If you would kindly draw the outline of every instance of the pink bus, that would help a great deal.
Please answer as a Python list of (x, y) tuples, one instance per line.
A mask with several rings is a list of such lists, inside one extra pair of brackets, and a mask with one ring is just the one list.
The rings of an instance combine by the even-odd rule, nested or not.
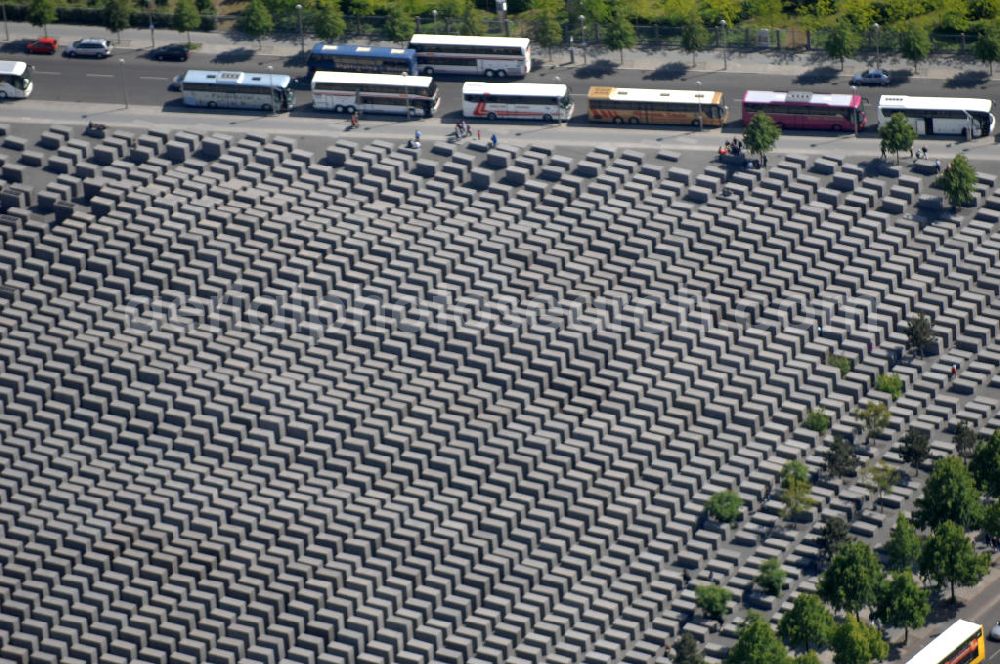
[(858, 129), (863, 129), (866, 125), (866, 117), (861, 96), (848, 94), (820, 94), (808, 92), (778, 92), (749, 90), (744, 93), (742, 108), (742, 118), (744, 124), (748, 123), (755, 113), (762, 112), (769, 116), (783, 129), (797, 129), (843, 131), (853, 131), (856, 120)]

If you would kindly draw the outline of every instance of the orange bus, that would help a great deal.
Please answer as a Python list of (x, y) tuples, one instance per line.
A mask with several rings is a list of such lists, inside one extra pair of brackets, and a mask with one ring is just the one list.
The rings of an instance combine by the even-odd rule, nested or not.
[(722, 127), (726, 122), (729, 114), (721, 91), (683, 90), (667, 90), (636, 88), (621, 88), (605, 86), (592, 86), (588, 94), (589, 110), (588, 117), (590, 121), (637, 124), (669, 124), (699, 126), (699, 112), (702, 127)]
[(910, 659), (906, 664), (979, 664), (985, 660), (985, 646), (983, 626), (977, 623), (962, 620), (958, 620)]

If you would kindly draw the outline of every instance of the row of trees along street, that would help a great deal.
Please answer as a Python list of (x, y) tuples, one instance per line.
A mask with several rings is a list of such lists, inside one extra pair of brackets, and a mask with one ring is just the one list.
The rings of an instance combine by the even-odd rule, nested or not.
[[(849, 524), (840, 517), (825, 518), (818, 543), (822, 570), (814, 592), (800, 592), (773, 630), (763, 616), (749, 612), (738, 631), (738, 638), (725, 660), (727, 664), (808, 664), (820, 661), (818, 653), (831, 648), (834, 664), (867, 664), (887, 658), (890, 648), (889, 629), (903, 629), (902, 644), (908, 643), (910, 630), (924, 627), (935, 603), (957, 603), (956, 588), (975, 586), (986, 576), (992, 563), (989, 548), (1000, 543), (1000, 430), (982, 440), (974, 429), (961, 422), (955, 425), (952, 439), (957, 455), (940, 457), (932, 463), (911, 518), (901, 511), (886, 542), (879, 550), (851, 537)], [(824, 455), (825, 473), (830, 479), (858, 476), (876, 499), (901, 482), (905, 470), (915, 475), (926, 469), (931, 455), (930, 436), (926, 431), (911, 427), (901, 438), (897, 450), (908, 470), (880, 461), (863, 465), (854, 446), (839, 436), (833, 436)], [(781, 468), (778, 493), (783, 519), (798, 521), (815, 506), (809, 469), (802, 461), (791, 460)], [(695, 586), (695, 604), (707, 620), (721, 621), (735, 609), (736, 597), (723, 585), (708, 583)], [(725, 490), (711, 496), (706, 505), (707, 517), (721, 524), (736, 524), (744, 518), (745, 502), (737, 491)], [(907, 348), (917, 358), (935, 341), (932, 320), (919, 314), (906, 322)], [(869, 446), (889, 423), (889, 413), (884, 404), (869, 404), (854, 413)], [(778, 558), (762, 562), (754, 585), (762, 593), (779, 597), (785, 586), (785, 572)], [(686, 631), (674, 644), (674, 664), (705, 662), (698, 640)], [(803, 425), (825, 436), (833, 418), (818, 408), (804, 416)], [(874, 381), (894, 400), (903, 393), (901, 380)], [(829, 364), (850, 370), (845, 363), (831, 356)]]

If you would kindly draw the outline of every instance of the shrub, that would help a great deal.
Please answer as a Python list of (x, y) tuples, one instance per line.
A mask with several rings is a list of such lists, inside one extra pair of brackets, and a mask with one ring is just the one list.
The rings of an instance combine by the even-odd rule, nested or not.
[(710, 516), (716, 520), (723, 523), (731, 523), (738, 520), (743, 503), (742, 499), (737, 492), (727, 490), (716, 493), (707, 501), (706, 508)]
[(903, 394), (904, 384), (902, 378), (894, 373), (880, 374), (876, 379), (875, 386), (877, 390), (891, 394), (893, 399), (897, 399)]
[(830, 428), (832, 420), (829, 415), (827, 415), (823, 409), (819, 408), (810, 411), (805, 418), (803, 423), (805, 427), (818, 433), (823, 434)]
[(827, 364), (839, 370), (842, 376), (844, 376), (852, 370), (853, 366), (853, 362), (850, 358), (843, 356), (834, 354), (830, 354), (827, 360)]

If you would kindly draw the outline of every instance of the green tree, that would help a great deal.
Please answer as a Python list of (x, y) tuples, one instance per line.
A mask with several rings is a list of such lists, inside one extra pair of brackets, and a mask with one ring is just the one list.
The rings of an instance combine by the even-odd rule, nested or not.
[(864, 480), (875, 499), (880, 500), (885, 493), (901, 481), (901, 473), (899, 470), (882, 460), (867, 465), (864, 470)]
[(799, 460), (785, 462), (781, 472), (781, 499), (785, 505), (783, 512), (783, 518), (792, 518), (810, 509), (815, 502), (811, 497), (812, 486), (809, 477), (808, 467)]
[(603, 40), (608, 49), (617, 49), (620, 53), (620, 62), (624, 63), (624, 49), (634, 47), (637, 40), (634, 24), (628, 15), (622, 0), (615, 0), (610, 3), (607, 20), (604, 24), (604, 33)]
[(531, 5), (533, 10), (531, 25), (532, 38), (540, 46), (548, 49), (550, 57), (553, 48), (560, 45), (563, 40), (563, 31), (561, 17), (564, 3), (559, 0), (533, 0)]
[(703, 612), (707, 616), (716, 620), (720, 620), (731, 610), (727, 604), (733, 599), (732, 594), (728, 589), (717, 585), (709, 585), (700, 585), (695, 588), (695, 603)]
[(734, 491), (728, 490), (715, 493), (709, 499), (706, 504), (706, 509), (709, 515), (716, 520), (723, 523), (730, 523), (738, 521), (743, 504), (743, 501), (739, 494)]
[(830, 353), (827, 358), (827, 364), (839, 370), (842, 377), (847, 375), (853, 369), (853, 361), (848, 357), (840, 355), (837, 355)]
[(806, 428), (817, 432), (822, 435), (830, 428), (832, 420), (823, 408), (817, 408), (809, 411), (804, 419), (803, 424)]
[(773, 27), (779, 24), (783, 19), (783, 3), (779, 0), (747, 0), (746, 4), (747, 14), (756, 25), (765, 26)]
[(262, 38), (272, 32), (274, 28), (274, 22), (272, 16), (262, 0), (251, 0), (241, 16), (238, 22), (239, 29), (248, 36), (257, 39), (259, 48), (262, 48)]
[(857, 616), (862, 608), (875, 606), (877, 599), (877, 592), (884, 573), (876, 555), (868, 545), (858, 541), (850, 541), (843, 544), (833, 558), (828, 568), (819, 579), (817, 589), (819, 596), (836, 609), (853, 612)]
[(47, 38), (47, 25), (56, 21), (57, 15), (55, 0), (31, 0), (27, 7), (26, 17), (28, 22), (34, 26), (43, 28), (43, 33)]
[(979, 488), (994, 498), (1000, 498), (1000, 430), (997, 430), (989, 439), (978, 445), (973, 455), (971, 466), (971, 472)]
[(325, 42), (333, 42), (340, 38), (346, 32), (347, 24), (339, 0), (315, 0), (315, 10), (312, 14), (311, 28), (314, 34), (321, 40)]
[(995, 62), (1000, 61), (1000, 24), (994, 19), (979, 35), (973, 46), (973, 52), (976, 58), (984, 62), (988, 63), (991, 78), (993, 74), (993, 66)]
[(840, 549), (848, 540), (850, 531), (849, 526), (845, 520), (839, 517), (827, 517), (824, 521), (823, 529), (821, 530), (819, 543), (821, 556), (824, 560), (828, 561), (832, 559)]
[(918, 469), (929, 456), (930, 452), (930, 437), (928, 432), (911, 427), (903, 437), (901, 442), (902, 446), (900, 453), (901, 457), (917, 471)]
[(673, 664), (704, 664), (705, 660), (700, 645), (690, 632), (684, 631), (680, 638), (674, 645), (673, 649), (675, 653), (673, 660)]
[(117, 33), (120, 43), (120, 35), (121, 31), (129, 26), (130, 16), (133, 8), (131, 0), (105, 0), (104, 13), (105, 26), (112, 32)]
[(953, 456), (941, 458), (936, 461), (924, 487), (922, 496), (917, 499), (914, 521), (917, 526), (923, 528), (934, 528), (945, 521), (951, 521), (967, 528), (974, 528), (978, 525), (982, 512), (981, 495), (969, 471), (959, 458)]
[(463, 34), (474, 35), (482, 34), (486, 31), (484, 22), (475, 5), (472, 0), (467, 0), (463, 3), (459, 19), (459, 29)]
[(969, 3), (971, 17), (975, 20), (990, 19), (997, 18), (1000, 14), (1000, 0), (971, 0)]
[[(931, 318), (922, 313), (919, 313), (907, 321), (905, 332), (907, 339), (906, 345), (908, 352), (919, 355), (922, 359), (925, 355), (925, 348), (935, 341), (936, 335), (933, 331), (933, 322)], [(902, 116), (905, 123), (906, 119), (900, 114), (896, 114)], [(899, 149), (910, 149), (905, 147)], [(912, 147), (912, 140), (909, 145)], [(913, 135), (915, 138), (915, 130)]]
[(729, 26), (734, 25), (741, 15), (743, 7), (742, 0), (703, 0), (700, 3), (700, 12), (707, 23), (711, 25), (718, 25), (720, 20), (725, 20)]
[(875, 19), (875, 15), (876, 11), (874, 6), (872, 0), (838, 0), (838, 6), (840, 13), (844, 20), (848, 22), (858, 31), (867, 31), (872, 25)]
[(773, 150), (781, 135), (781, 128), (767, 115), (758, 111), (751, 119), (744, 130), (743, 138), (748, 151), (752, 154), (762, 158), (769, 152)]
[(783, 615), (778, 625), (778, 633), (787, 645), (798, 649), (821, 648), (827, 646), (835, 624), (833, 616), (817, 595), (810, 593), (803, 593), (796, 597), (790, 610)]
[(769, 558), (762, 563), (760, 570), (756, 578), (757, 585), (768, 594), (775, 596), (779, 595), (784, 585), (786, 574), (777, 558)]
[(902, 56), (913, 64), (913, 72), (917, 72), (918, 64), (929, 57), (932, 46), (930, 34), (926, 26), (910, 21), (899, 34), (899, 46)]
[(887, 406), (880, 402), (874, 401), (870, 401), (862, 408), (856, 410), (855, 415), (861, 422), (864, 431), (869, 442), (874, 438), (881, 434), (882, 432), (889, 423), (891, 415)]
[(890, 152), (894, 153), (896, 157), (896, 163), (899, 164), (899, 153), (905, 151), (912, 151), (912, 147), (917, 135), (916, 131), (904, 114), (895, 112), (888, 121), (879, 125), (878, 133), (880, 138), (880, 146), (883, 157)]
[(896, 574), (881, 586), (877, 607), (874, 612), (874, 618), (884, 626), (896, 628), (904, 628), (904, 644), (908, 642), (909, 629), (918, 629), (925, 625), (931, 608), (929, 592), (923, 589), (914, 581), (912, 573), (908, 570)]
[(966, 535), (962, 526), (951, 521), (945, 521), (936, 527), (932, 535), (924, 545), (920, 560), (921, 575), (935, 581), (939, 587), (950, 584), (952, 603), (956, 602), (955, 586), (972, 586), (978, 584), (990, 569), (990, 553), (977, 554), (973, 543)]
[(861, 35), (852, 22), (842, 19), (835, 24), (830, 30), (823, 48), (828, 56), (840, 60), (840, 70), (843, 71), (845, 58), (853, 56), (861, 46)]
[(954, 209), (972, 201), (978, 176), (968, 159), (962, 154), (957, 154), (938, 179), (937, 184), (943, 189), (948, 200)]
[(854, 452), (853, 445), (838, 434), (834, 434), (828, 449), (824, 455), (827, 473), (832, 477), (838, 477), (853, 476), (856, 472), (860, 462)]
[(892, 373), (885, 373), (877, 376), (875, 383), (876, 389), (892, 395), (893, 399), (897, 399), (901, 396), (904, 389), (904, 384), (902, 379), (898, 374)]
[(214, 15), (216, 11), (214, 0), (196, 0), (196, 6), (200, 15)]
[(768, 623), (758, 613), (750, 612), (738, 631), (737, 640), (730, 650), (725, 660), (725, 664), (790, 664), (787, 650)]
[(191, 44), (190, 31), (201, 26), (201, 19), (196, 6), (193, 0), (176, 0), (172, 20), (172, 27), (179, 32), (183, 32), (187, 33), (187, 42)]
[(409, 6), (399, 2), (394, 2), (389, 4), (384, 25), (384, 30), (387, 37), (394, 42), (407, 42), (414, 33), (415, 25), (414, 19), (410, 12)]
[(922, 545), (921, 538), (912, 523), (904, 514), (899, 514), (896, 524), (884, 549), (888, 563), (888, 569), (895, 571), (914, 570), (919, 562)]
[(858, 618), (849, 615), (835, 630), (832, 636), (831, 641), (835, 654), (833, 660), (835, 664), (867, 664), (876, 660), (880, 661), (886, 659), (889, 653), (889, 647), (878, 630), (869, 624), (861, 622)]
[(810, 650), (810, 651), (801, 654), (793, 659), (794, 664), (822, 664), (822, 661), (819, 656), (815, 651)]
[(681, 45), (684, 51), (692, 55), (692, 67), (696, 66), (696, 56), (697, 52), (705, 50), (708, 48), (711, 42), (711, 36), (699, 15), (692, 13), (684, 21), (681, 27)]
[(964, 420), (961, 420), (957, 423), (953, 439), (957, 453), (961, 459), (967, 459), (971, 456), (975, 449), (979, 439), (976, 430), (972, 427)]
[(1000, 539), (1000, 501), (995, 501), (985, 508), (982, 520), (982, 532), (987, 538)]

